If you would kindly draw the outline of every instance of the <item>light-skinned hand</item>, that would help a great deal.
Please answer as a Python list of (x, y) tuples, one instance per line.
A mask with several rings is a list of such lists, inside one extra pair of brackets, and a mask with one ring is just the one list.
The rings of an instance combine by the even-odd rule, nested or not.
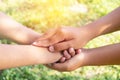
[(58, 51), (62, 51), (72, 47), (72, 48), (77, 49), (78, 49), (84, 46), (89, 40), (93, 38), (93, 35), (92, 37), (88, 30), (91, 30), (86, 28), (88, 27), (78, 27), (80, 28), (76, 27), (62, 27), (60, 28), (56, 28), (46, 32), (46, 33), (33, 43), (33, 45), (43, 47), (49, 47), (49, 50), (52, 52)]

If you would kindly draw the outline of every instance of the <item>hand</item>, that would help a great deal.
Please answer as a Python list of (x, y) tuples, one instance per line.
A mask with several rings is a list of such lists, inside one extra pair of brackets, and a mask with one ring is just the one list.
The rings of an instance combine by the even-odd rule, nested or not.
[(54, 63), (46, 66), (52, 69), (54, 69), (60, 71), (72, 71), (80, 67), (85, 65), (85, 58), (86, 60), (85, 55), (80, 48), (79, 50), (78, 48), (77, 53), (75, 56), (68, 60), (63, 63)]
[[(49, 31), (46, 33), (33, 43), (33, 45), (37, 46), (46, 47), (48, 47), (50, 48), (48, 49), (52, 52), (57, 51), (61, 51), (67, 49), (71, 47), (75, 49), (78, 49), (84, 46), (92, 37), (89, 30), (91, 30), (86, 28), (86, 27), (75, 28), (77, 27), (65, 27), (63, 28), (59, 28), (53, 29)], [(52, 47), (51, 47), (48, 46), (51, 46), (52, 44)]]
[(67, 60), (72, 59), (70, 58), (74, 56), (78, 53), (77, 52), (74, 48), (70, 48), (67, 50), (62, 51), (61, 55), (62, 53), (63, 56), (62, 57), (58, 62), (62, 63), (66, 61)]

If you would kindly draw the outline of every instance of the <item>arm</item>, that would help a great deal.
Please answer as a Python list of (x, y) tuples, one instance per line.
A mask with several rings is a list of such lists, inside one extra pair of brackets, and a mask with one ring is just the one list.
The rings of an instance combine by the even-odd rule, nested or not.
[(30, 44), (40, 36), (38, 33), (29, 28), (28, 28), (21, 24), (12, 19), (8, 16), (1, 12), (0, 13), (0, 36), (1, 38), (5, 38), (10, 39), (18, 43), (23, 44)]
[(29, 65), (40, 64), (45, 64), (52, 63), (57, 61), (62, 57), (61, 54), (56, 54), (50, 53), (47, 49), (43, 48), (40, 48), (29, 45), (7, 45), (1, 44), (0, 47), (0, 69), (4, 69), (8, 68), (17, 67)]
[(83, 27), (75, 28), (71, 27), (54, 29), (53, 30), (48, 32), (40, 38), (34, 43), (33, 44), (33, 45), (40, 46), (49, 47), (47, 46), (53, 45), (54, 51), (59, 51), (67, 49), (71, 47), (76, 48), (74, 49), (78, 49), (82, 47), (92, 39), (98, 36), (112, 32), (117, 31), (120, 29), (120, 7), (119, 7), (107, 15), (91, 23), (86, 25)]
[(82, 53), (85, 53), (86, 61), (85, 59), (85, 64), (83, 65), (91, 65), (95, 66), (104, 65), (119, 65), (120, 63), (120, 44), (112, 44), (114, 45), (110, 45), (106, 46), (93, 49), (89, 49)]
[(69, 60), (68, 60), (63, 63), (54, 63), (53, 65), (49, 66), (47, 67), (49, 67), (56, 70), (61, 71), (72, 71), (80, 67), (85, 66), (93, 66), (108, 65), (120, 65), (120, 44), (112, 44), (114, 45), (109, 45), (97, 48), (89, 49), (81, 49), (77, 50), (77, 54)]
[(92, 35), (93, 33), (93, 38), (97, 36), (109, 33), (120, 30), (120, 14), (119, 16), (120, 12), (120, 7), (119, 7), (107, 15), (102, 17), (99, 19), (85, 26), (86, 27), (90, 30), (92, 31), (90, 31), (91, 33)]

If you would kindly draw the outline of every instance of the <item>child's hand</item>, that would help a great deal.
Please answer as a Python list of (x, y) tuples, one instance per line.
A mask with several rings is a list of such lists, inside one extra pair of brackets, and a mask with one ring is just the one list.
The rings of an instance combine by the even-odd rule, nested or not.
[(85, 65), (85, 55), (83, 50), (83, 53), (81, 49), (80, 49), (76, 50), (76, 52), (77, 54), (70, 59), (65, 61), (66, 62), (60, 63), (61, 62), (55, 63), (48, 65), (46, 66), (52, 69), (54, 69), (60, 71), (72, 71), (80, 67)]
[(61, 58), (59, 62), (63, 63), (64, 62), (67, 60), (68, 60), (76, 54), (77, 54), (75, 50), (73, 49), (75, 48), (69, 48), (68, 50), (64, 50), (62, 54), (63, 54), (63, 57)]

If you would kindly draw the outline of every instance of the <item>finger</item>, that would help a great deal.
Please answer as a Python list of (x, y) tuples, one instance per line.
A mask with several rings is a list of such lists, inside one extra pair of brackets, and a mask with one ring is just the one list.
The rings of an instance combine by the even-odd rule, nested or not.
[[(65, 65), (64, 63), (51, 63), (53, 64), (46, 64), (45, 66), (52, 69), (60, 71), (65, 71), (65, 67), (64, 69)], [(63, 64), (63, 66), (61, 65)]]
[(73, 56), (75, 55), (75, 51), (74, 48), (69, 48), (68, 50), (70, 55)]
[(43, 46), (48, 46), (58, 43), (62, 41), (64, 41), (65, 37), (64, 39), (64, 34), (61, 32), (56, 32), (55, 34), (48, 38), (43, 40), (39, 41), (39, 44), (43, 44)]
[(52, 64), (45, 64), (45, 66), (49, 68), (54, 69), (52, 66)]
[(62, 57), (59, 62), (61, 63), (65, 62), (66, 58), (64, 57)]
[(73, 47), (72, 44), (72, 42), (70, 41), (63, 41), (65, 42), (61, 42), (54, 45), (53, 46), (56, 52), (57, 51), (62, 51), (67, 49), (71, 47)]
[[(50, 34), (50, 35), (48, 34), (47, 37), (46, 36), (43, 38), (42, 39), (38, 39), (36, 42), (32, 43), (37, 46), (41, 46), (41, 47), (47, 47), (54, 44), (63, 41), (64, 40), (64, 33), (62, 32), (62, 30), (58, 30), (57, 28), (54, 32), (54, 33), (52, 32), (53, 34)], [(49, 36), (48, 35), (49, 35)]]
[(67, 50), (64, 50), (63, 54), (64, 56), (67, 60), (71, 58), (71, 56), (68, 52)]
[(83, 66), (80, 64), (84, 64), (81, 62), (83, 62), (84, 56), (83, 54), (78, 54), (76, 55), (70, 59), (66, 61), (63, 63), (55, 63), (50, 67), (53, 69), (60, 71), (72, 71), (80, 67), (81, 66)]
[[(32, 43), (32, 45), (37, 46), (45, 47), (49, 45), (48, 42), (49, 44), (49, 37), (51, 37), (46, 35), (45, 37), (44, 35), (39, 38), (39, 39)], [(52, 36), (52, 35), (51, 34), (51, 36)]]
[(81, 49), (77, 49), (76, 52), (76, 54), (80, 54), (81, 53)]
[(49, 44), (49, 40), (47, 39), (45, 40), (39, 40), (33, 43), (32, 45), (40, 47), (48, 47), (49, 46), (48, 42)]
[(46, 38), (37, 40), (33, 43), (33, 45), (43, 47), (47, 47), (55, 43), (54, 40), (55, 40), (54, 37), (50, 36), (52, 37), (48, 37), (45, 39)]
[(43, 34), (38, 40), (41, 40), (46, 39), (50, 37), (56, 33), (58, 29), (59, 28), (53, 28), (55, 29), (50, 29)]
[[(71, 60), (66, 61), (62, 64), (63, 63), (57, 63), (53, 65), (53, 69), (56, 69), (60, 71), (72, 71), (76, 69), (80, 66), (80, 61), (79, 63), (80, 59), (81, 58), (78, 58), (77, 56), (70, 59)], [(78, 60), (79, 60), (79, 61), (78, 62)]]
[(68, 67), (65, 67), (69, 64), (65, 63), (55, 63), (50, 67), (53, 69), (60, 71), (66, 71), (67, 69), (66, 68)]
[[(55, 29), (51, 29), (45, 32), (43, 35), (38, 38), (40, 39), (38, 39), (34, 42), (31, 44), (38, 46), (42, 46), (41, 42), (42, 44), (42, 41), (45, 42), (43, 41), (48, 39), (56, 33), (59, 28), (53, 28)], [(47, 41), (46, 40), (46, 42), (47, 42)]]

